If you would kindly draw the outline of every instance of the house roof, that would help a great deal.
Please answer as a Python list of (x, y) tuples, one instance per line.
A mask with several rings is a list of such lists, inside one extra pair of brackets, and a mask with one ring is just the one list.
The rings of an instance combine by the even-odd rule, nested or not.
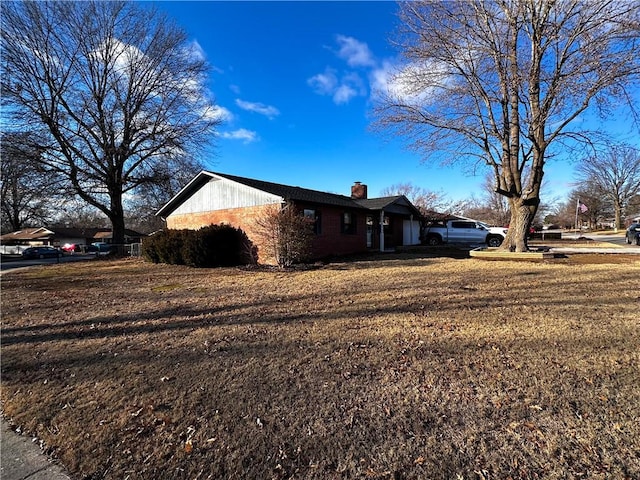
[(359, 204), (370, 210), (383, 210), (388, 213), (411, 214), (417, 217), (421, 217), (422, 216), (419, 210), (403, 195), (392, 196), (368, 199), (354, 200)]
[(411, 213), (419, 215), (419, 211), (403, 196), (386, 197), (375, 199), (358, 200), (344, 195), (324, 192), (295, 186), (291, 186), (242, 177), (207, 171), (202, 171), (155, 214), (159, 216), (168, 216), (199, 189), (213, 178), (224, 179), (281, 197), (285, 201), (293, 201), (329, 205), (347, 208), (365, 210), (378, 210), (390, 208), (395, 208), (397, 213), (407, 213), (407, 209), (411, 209)]
[(71, 238), (96, 238), (96, 236), (99, 232), (106, 231), (110, 233), (111, 229), (95, 228), (84, 228), (62, 227), (52, 227), (52, 230), (54, 230), (56, 236), (59, 236)]
[[(73, 238), (96, 239), (112, 238), (112, 233), (111, 229), (105, 228), (80, 228), (58, 227), (51, 227), (50, 229), (43, 227), (37, 227), (35, 228), (26, 228), (18, 231), (5, 234), (0, 237), (1, 242), (18, 241), (43, 240), (54, 238)], [(129, 229), (125, 229), (125, 235), (128, 237), (143, 237), (144, 235)]]
[(33, 228), (27, 228), (13, 232), (7, 233), (0, 236), (0, 240), (4, 242), (12, 240), (35, 240), (43, 238), (47, 238), (54, 233), (54, 232), (43, 227), (37, 227)]

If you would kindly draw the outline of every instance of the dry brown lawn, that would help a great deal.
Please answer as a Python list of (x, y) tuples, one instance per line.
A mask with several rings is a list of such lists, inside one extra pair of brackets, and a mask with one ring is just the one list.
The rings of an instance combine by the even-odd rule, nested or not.
[(329, 264), (313, 269), (288, 272), (234, 269), (192, 269), (126, 260), (57, 265), (6, 274), (2, 277), (2, 408), (5, 416), (22, 431), (39, 437), (48, 453), (58, 458), (75, 479), (376, 479), (640, 479), (640, 257), (614, 255), (560, 259), (541, 263), (432, 258), (407, 255)]

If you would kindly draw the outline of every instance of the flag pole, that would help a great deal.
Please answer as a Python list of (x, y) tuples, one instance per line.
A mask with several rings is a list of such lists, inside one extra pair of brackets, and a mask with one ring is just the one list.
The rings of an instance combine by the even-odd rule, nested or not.
[(575, 223), (574, 223), (576, 235), (576, 240), (578, 237), (578, 211), (580, 203), (580, 201), (578, 197), (576, 205), (575, 218)]

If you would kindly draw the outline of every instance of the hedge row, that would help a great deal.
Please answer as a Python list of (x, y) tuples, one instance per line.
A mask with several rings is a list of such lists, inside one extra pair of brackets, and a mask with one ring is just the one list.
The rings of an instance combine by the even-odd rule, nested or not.
[(154, 263), (163, 263), (207, 268), (214, 267), (254, 264), (257, 260), (257, 251), (251, 242), (243, 231), (228, 225), (212, 225), (196, 230), (180, 230), (166, 229), (145, 239), (142, 245), (142, 253), (144, 257)]

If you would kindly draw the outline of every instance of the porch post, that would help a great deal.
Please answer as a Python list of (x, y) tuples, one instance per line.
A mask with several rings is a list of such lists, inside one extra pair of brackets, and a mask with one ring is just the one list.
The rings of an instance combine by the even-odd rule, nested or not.
[(411, 214), (410, 217), (410, 234), (409, 245), (413, 245), (414, 244), (413, 241), (413, 214)]
[(384, 210), (380, 210), (380, 217), (379, 221), (380, 227), (380, 252), (384, 252), (385, 249), (384, 244)]

